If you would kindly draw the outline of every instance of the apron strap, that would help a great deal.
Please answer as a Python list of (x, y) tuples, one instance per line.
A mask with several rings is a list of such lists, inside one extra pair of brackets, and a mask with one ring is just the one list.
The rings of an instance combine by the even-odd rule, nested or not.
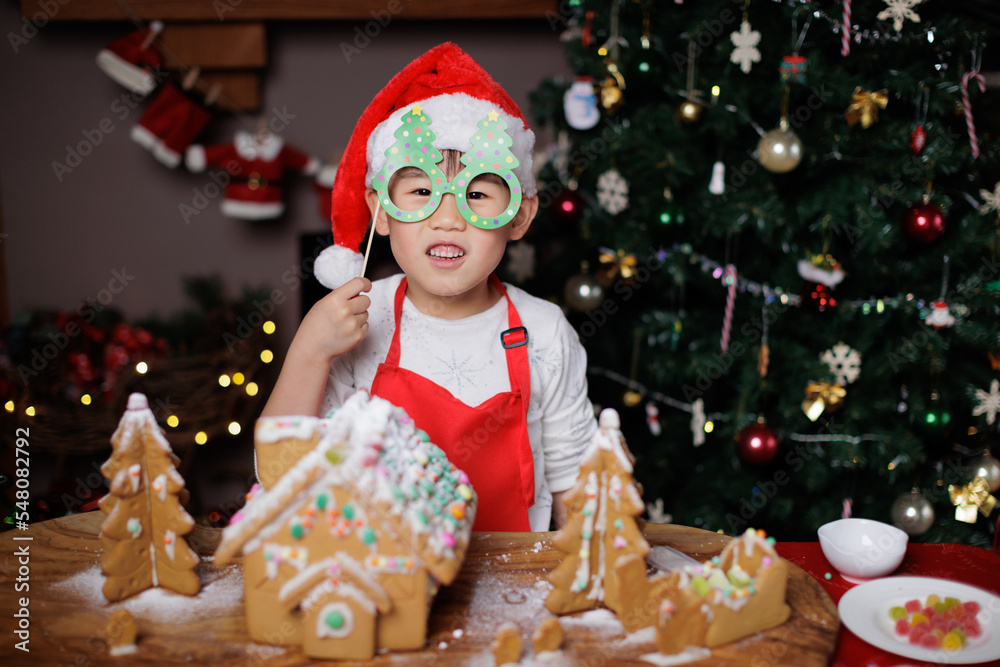
[[(522, 324), (519, 315), (502, 283), (496, 275), (491, 273), (489, 277), (489, 284), (503, 295), (508, 305), (508, 329), (501, 333), (500, 341), (505, 349), (510, 386), (513, 391), (519, 391), (523, 398), (526, 412), (530, 403), (530, 369), (527, 352), (528, 332)], [(401, 314), (408, 279), (404, 276), (397, 289), (394, 298), (394, 309), (395, 327), (392, 340), (385, 360), (386, 364), (398, 366), (400, 358), (400, 330)]]

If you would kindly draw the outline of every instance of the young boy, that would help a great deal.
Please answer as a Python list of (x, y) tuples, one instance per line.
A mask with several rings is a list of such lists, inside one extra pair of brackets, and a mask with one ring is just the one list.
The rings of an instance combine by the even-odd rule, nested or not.
[[(339, 166), (332, 197), (334, 244), (317, 259), (315, 272), (322, 283), (334, 290), (309, 310), (296, 334), (263, 415), (324, 414), (362, 387), (403, 408), (457, 466), (468, 474), (479, 499), (475, 530), (543, 531), (566, 520), (562, 496), (576, 481), (580, 456), (597, 427), (587, 392), (585, 351), (558, 307), (499, 281), (494, 275), (508, 241), (522, 239), (538, 209), (531, 159), (534, 137), (514, 101), (466, 54), (450, 42), (434, 48), (403, 69), (375, 98), (360, 119)], [(361, 276), (361, 256), (357, 251), (371, 219), (378, 234), (386, 236), (403, 274), (373, 282)]]

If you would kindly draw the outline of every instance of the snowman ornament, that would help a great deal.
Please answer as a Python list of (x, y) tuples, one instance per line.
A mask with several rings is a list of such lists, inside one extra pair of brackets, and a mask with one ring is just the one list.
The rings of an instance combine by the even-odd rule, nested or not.
[(597, 104), (597, 97), (595, 92), (592, 77), (578, 76), (564, 94), (564, 111), (567, 124), (572, 128), (578, 130), (587, 130), (596, 126), (600, 118), (600, 114)]

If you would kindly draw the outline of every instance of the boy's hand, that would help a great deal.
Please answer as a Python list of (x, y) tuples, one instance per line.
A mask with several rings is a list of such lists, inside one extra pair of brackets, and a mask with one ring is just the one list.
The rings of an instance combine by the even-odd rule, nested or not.
[(372, 286), (371, 281), (363, 277), (353, 279), (324, 297), (313, 305), (301, 324), (293, 342), (296, 352), (328, 362), (356, 347), (364, 338), (368, 331), (368, 310), (371, 304), (370, 298), (362, 293), (369, 291)]

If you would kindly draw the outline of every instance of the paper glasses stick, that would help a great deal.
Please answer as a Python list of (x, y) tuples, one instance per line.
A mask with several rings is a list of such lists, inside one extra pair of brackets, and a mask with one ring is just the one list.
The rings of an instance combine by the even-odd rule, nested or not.
[(364, 277), (365, 274), (373, 239), (375, 231), (375, 222), (379, 213), (380, 207), (380, 202), (376, 201), (376, 206), (369, 232), (366, 249), (364, 254), (362, 270), (361, 271), (361, 277)]

